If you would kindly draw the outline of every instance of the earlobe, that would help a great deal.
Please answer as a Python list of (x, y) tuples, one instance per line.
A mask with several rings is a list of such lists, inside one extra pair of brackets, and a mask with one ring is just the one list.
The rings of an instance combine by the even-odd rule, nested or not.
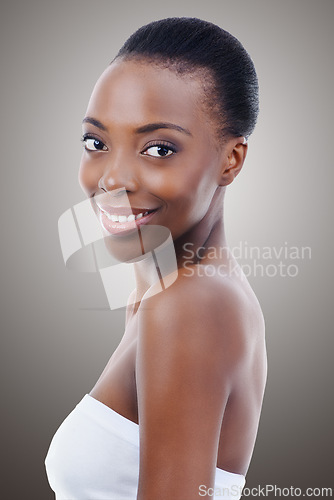
[(221, 173), (219, 186), (224, 186), (229, 185), (240, 172), (244, 163), (246, 157), (248, 146), (246, 139), (242, 136), (241, 138), (235, 139), (229, 149), (229, 154), (225, 157), (224, 161), (224, 165)]

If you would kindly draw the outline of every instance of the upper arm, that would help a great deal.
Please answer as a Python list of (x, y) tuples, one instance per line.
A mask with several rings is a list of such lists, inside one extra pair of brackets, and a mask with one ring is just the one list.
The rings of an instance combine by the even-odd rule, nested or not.
[(236, 352), (235, 346), (226, 340), (234, 327), (230, 314), (226, 311), (225, 319), (210, 296), (205, 295), (203, 288), (195, 288), (189, 282), (165, 291), (149, 300), (149, 306), (141, 311), (136, 364), (136, 375), (140, 437), (140, 467), (138, 500), (180, 500), (198, 498), (200, 484), (214, 487), (215, 471), (221, 422), (229, 394)]

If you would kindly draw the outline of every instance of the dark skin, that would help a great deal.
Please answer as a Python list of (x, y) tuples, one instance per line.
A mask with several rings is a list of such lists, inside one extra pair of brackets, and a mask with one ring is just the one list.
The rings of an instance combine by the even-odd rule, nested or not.
[[(79, 177), (81, 185), (89, 197), (105, 192), (119, 190), (119, 201), (125, 193), (132, 207), (157, 209), (149, 224), (163, 225), (170, 230), (174, 242), (178, 268), (178, 279), (161, 293), (143, 299), (144, 294), (154, 285), (155, 275), (152, 271), (152, 262), (135, 263), (137, 286), (129, 302), (124, 336), (90, 394), (125, 417), (140, 424), (140, 472), (137, 500), (188, 500), (200, 498), (199, 485), (214, 486), (215, 467), (245, 475), (249, 466), (257, 431), (266, 377), (266, 359), (263, 318), (259, 304), (247, 280), (241, 273), (228, 271), (240, 269), (228, 249), (212, 259), (208, 248), (227, 248), (224, 230), (223, 205), (225, 190), (241, 170), (248, 150), (243, 137), (228, 138), (220, 144), (216, 140), (215, 125), (202, 104), (202, 91), (200, 77), (178, 76), (173, 72), (141, 61), (125, 61), (117, 60), (103, 73), (94, 90), (85, 116), (95, 119), (84, 123), (84, 133), (90, 133), (98, 142), (99, 150), (94, 150), (92, 141), (85, 143), (91, 150), (83, 152)], [(192, 250), (204, 246), (199, 263), (195, 257), (186, 269), (184, 243), (193, 243)], [(119, 235), (112, 241), (124, 251), (130, 246), (127, 239)], [(204, 271), (208, 266), (227, 271), (207, 276)], [(174, 124), (180, 128), (152, 127), (147, 131), (147, 124)], [(157, 149), (157, 143), (168, 149)], [(189, 277), (189, 268), (195, 272)]]

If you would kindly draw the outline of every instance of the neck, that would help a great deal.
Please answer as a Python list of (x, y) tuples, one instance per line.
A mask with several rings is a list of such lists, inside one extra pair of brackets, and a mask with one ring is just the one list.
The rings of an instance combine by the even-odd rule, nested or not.
[(205, 262), (207, 258), (208, 248), (217, 247), (226, 247), (226, 242), (224, 220), (224, 197), (225, 191), (221, 188), (217, 188), (209, 208), (203, 219), (180, 238), (174, 242), (178, 264), (178, 268), (184, 267), (185, 262), (189, 265), (201, 263)]
[[(189, 266), (200, 263), (204, 264), (207, 260), (208, 248), (226, 248), (226, 241), (224, 225), (224, 202), (225, 188), (220, 187), (216, 190), (206, 215), (195, 225), (180, 237), (174, 240), (174, 249), (176, 256), (176, 264), (178, 269), (184, 268), (185, 264)], [(162, 277), (173, 271), (173, 262), (168, 262), (164, 266), (163, 273), (159, 272), (158, 264), (169, 259), (168, 251), (151, 252), (147, 258), (135, 264), (136, 290), (136, 300), (140, 301), (145, 292), (152, 286)]]

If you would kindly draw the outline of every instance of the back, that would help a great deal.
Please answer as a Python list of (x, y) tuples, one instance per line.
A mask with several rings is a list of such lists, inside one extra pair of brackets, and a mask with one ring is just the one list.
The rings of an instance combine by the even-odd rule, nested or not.
[[(263, 315), (257, 299), (245, 276), (241, 275), (243, 279), (234, 281), (234, 286), (239, 289), (236, 295), (236, 302), (244, 327), (233, 332), (230, 342), (235, 343), (236, 348), (239, 352), (239, 362), (234, 375), (228, 400), (226, 406), (222, 423), (219, 444), (217, 466), (226, 470), (237, 471), (246, 475), (251, 459), (256, 439), (267, 375), (267, 359), (265, 341), (265, 327)], [(222, 308), (222, 325), (224, 325), (224, 308)]]

